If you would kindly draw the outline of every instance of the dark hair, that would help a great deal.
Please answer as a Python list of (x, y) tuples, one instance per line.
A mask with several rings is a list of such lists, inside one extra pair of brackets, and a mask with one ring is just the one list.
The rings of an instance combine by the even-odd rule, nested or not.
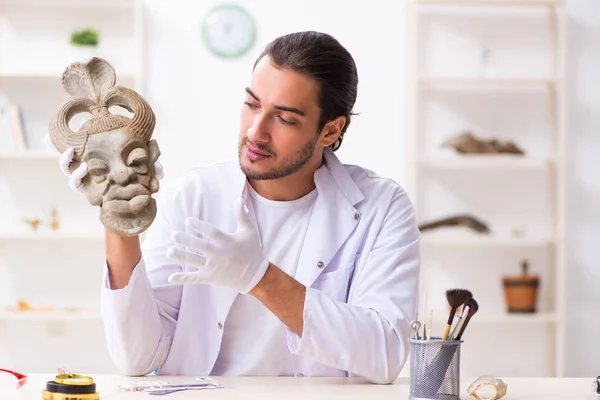
[(324, 33), (312, 31), (305, 31), (288, 34), (277, 38), (267, 45), (254, 64), (253, 69), (266, 54), (276, 66), (310, 76), (319, 83), (319, 106), (321, 110), (318, 132), (322, 129), (327, 122), (339, 116), (344, 116), (346, 120), (339, 137), (330, 147), (334, 151), (340, 147), (345, 133), (351, 121), (352, 109), (356, 101), (358, 80), (356, 65), (350, 53), (333, 37)]

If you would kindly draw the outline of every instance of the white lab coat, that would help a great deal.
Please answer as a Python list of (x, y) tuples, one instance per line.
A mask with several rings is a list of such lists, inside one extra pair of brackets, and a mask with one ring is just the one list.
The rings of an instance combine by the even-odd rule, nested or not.
[[(412, 204), (399, 184), (359, 167), (341, 164), (332, 151), (325, 149), (325, 166), (315, 172), (315, 182), (318, 194), (297, 269), (295, 279), (306, 286), (303, 334), (301, 338), (288, 329), (287, 336), (295, 376), (361, 376), (375, 383), (389, 383), (397, 377), (405, 363), (409, 349), (407, 339), (411, 334), (409, 324), (416, 316), (420, 259), (419, 245), (420, 237)], [(160, 375), (209, 375), (218, 356), (225, 320), (237, 293), (227, 288), (204, 285), (172, 285), (167, 280), (170, 274), (189, 269), (175, 263), (166, 256), (172, 231), (183, 230), (185, 217), (193, 216), (209, 222), (226, 231), (233, 232), (237, 226), (233, 210), (233, 201), (241, 195), (253, 218), (252, 204), (247, 197), (246, 180), (236, 161), (194, 169), (168, 187), (164, 187), (158, 198), (158, 213), (142, 245), (143, 258), (136, 267), (128, 286), (120, 290), (110, 290), (106, 266), (101, 303), (109, 353), (118, 369), (126, 375), (145, 375), (160, 367)]]

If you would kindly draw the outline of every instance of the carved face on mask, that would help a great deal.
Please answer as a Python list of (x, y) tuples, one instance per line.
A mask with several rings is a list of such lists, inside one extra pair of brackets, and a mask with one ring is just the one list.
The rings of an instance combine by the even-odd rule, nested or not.
[[(154, 114), (145, 100), (132, 90), (114, 85), (115, 79), (114, 69), (104, 60), (95, 58), (86, 64), (74, 63), (63, 73), (63, 86), (73, 97), (61, 109), (51, 123), (50, 136), (57, 149), (62, 152), (72, 146), (75, 150), (75, 155), (69, 169), (74, 170), (83, 162), (87, 162), (88, 174), (82, 181), (86, 190), (87, 199), (93, 205), (101, 207), (100, 220), (106, 228), (123, 236), (135, 236), (146, 230), (152, 223), (156, 214), (156, 204), (151, 195), (159, 190), (159, 185), (154, 170), (154, 165), (160, 154), (156, 141), (151, 139), (155, 123)], [(77, 133), (70, 130), (68, 124), (72, 116), (82, 112), (90, 112), (92, 116)], [(121, 106), (134, 114), (132, 118), (109, 113), (108, 107)]]

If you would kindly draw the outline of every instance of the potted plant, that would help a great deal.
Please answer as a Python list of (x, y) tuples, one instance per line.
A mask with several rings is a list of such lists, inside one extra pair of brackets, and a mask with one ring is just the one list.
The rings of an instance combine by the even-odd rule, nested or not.
[(72, 33), (70, 39), (70, 43), (77, 49), (79, 54), (77, 58), (84, 59), (88, 59), (94, 56), (94, 53), (99, 43), (99, 36), (98, 32), (92, 29), (82, 29), (84, 30), (79, 30)]
[(513, 313), (535, 313), (537, 304), (538, 290), (540, 284), (540, 280), (539, 276), (528, 273), (529, 263), (524, 260), (521, 264), (521, 274), (512, 276), (503, 276), (503, 283), (506, 306), (508, 312)]

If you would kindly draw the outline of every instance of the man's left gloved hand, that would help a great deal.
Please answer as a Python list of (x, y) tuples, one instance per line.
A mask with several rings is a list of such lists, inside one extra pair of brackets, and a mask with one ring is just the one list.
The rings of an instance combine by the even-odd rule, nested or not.
[(190, 217), (186, 219), (185, 224), (189, 231), (203, 235), (201, 237), (188, 233), (179, 231), (174, 233), (172, 237), (175, 244), (183, 247), (171, 246), (167, 252), (167, 256), (179, 263), (198, 268), (198, 271), (177, 273), (170, 275), (169, 282), (176, 284), (208, 284), (229, 287), (243, 294), (247, 293), (257, 285), (266, 272), (269, 262), (262, 252), (258, 233), (244, 208), (243, 202), (241, 198), (234, 203), (238, 226), (238, 230), (234, 233), (223, 232), (212, 225), (196, 218)]

